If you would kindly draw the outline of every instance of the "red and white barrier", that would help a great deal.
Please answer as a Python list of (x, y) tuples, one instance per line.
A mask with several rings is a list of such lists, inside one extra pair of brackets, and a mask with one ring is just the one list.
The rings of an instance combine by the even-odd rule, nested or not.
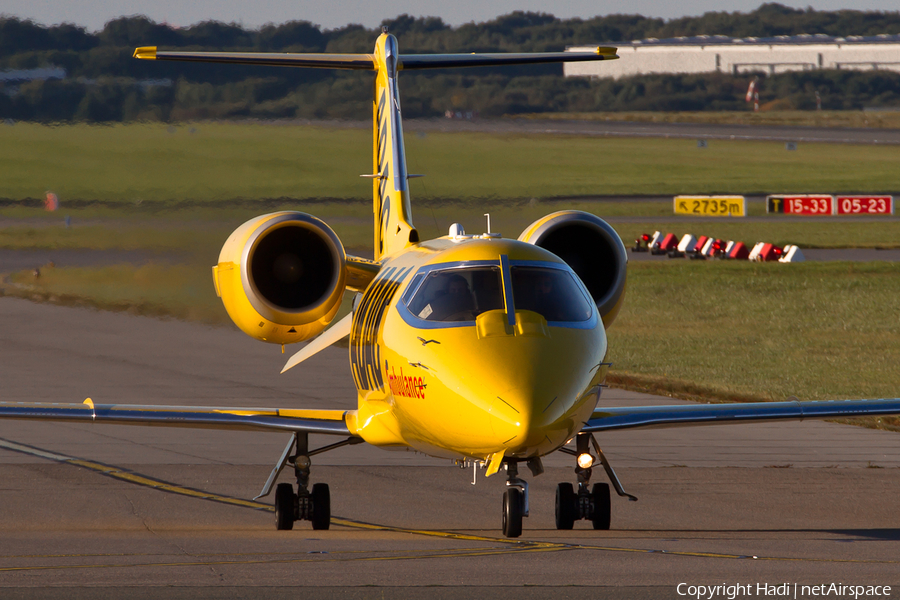
[(692, 252), (697, 244), (697, 239), (693, 235), (689, 234), (685, 234), (681, 239), (677, 247), (677, 250), (682, 253)]
[(749, 251), (743, 242), (735, 242), (727, 252), (727, 256), (731, 259), (742, 260), (746, 260), (749, 256), (750, 252)]
[(784, 255), (778, 259), (779, 262), (786, 263), (804, 262), (805, 258), (801, 250), (795, 245), (789, 245), (784, 247)]

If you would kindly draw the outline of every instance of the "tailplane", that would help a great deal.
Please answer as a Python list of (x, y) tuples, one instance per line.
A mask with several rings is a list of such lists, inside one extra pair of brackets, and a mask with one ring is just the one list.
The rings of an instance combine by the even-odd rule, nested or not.
[(373, 54), (303, 54), (279, 53), (187, 52), (158, 51), (156, 47), (142, 47), (135, 50), (134, 57), (138, 59), (245, 64), (250, 65), (370, 70), (376, 72), (375, 91), (373, 102), (373, 172), (364, 176), (373, 178), (374, 251), (375, 261), (419, 242), (419, 235), (412, 222), (406, 158), (403, 137), (399, 92), (397, 80), (399, 71), (440, 68), (493, 66), (610, 60), (618, 58), (615, 47), (599, 47), (590, 52), (510, 53), (400, 55), (396, 38), (384, 31), (377, 39)]

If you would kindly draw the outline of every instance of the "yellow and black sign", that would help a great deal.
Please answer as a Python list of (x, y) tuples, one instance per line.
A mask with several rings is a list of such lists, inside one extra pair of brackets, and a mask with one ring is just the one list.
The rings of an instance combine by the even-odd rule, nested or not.
[(746, 204), (744, 196), (675, 196), (674, 201), (674, 214), (679, 215), (710, 216), (741, 217), (746, 216)]

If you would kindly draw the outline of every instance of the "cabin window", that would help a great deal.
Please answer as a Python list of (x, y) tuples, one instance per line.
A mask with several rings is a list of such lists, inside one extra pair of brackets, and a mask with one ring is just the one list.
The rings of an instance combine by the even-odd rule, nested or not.
[(591, 306), (570, 273), (565, 270), (535, 267), (512, 266), (511, 273), (514, 301), (516, 310), (528, 310), (539, 313), (549, 322), (580, 322), (588, 320), (592, 313)]
[(474, 321), (478, 315), (486, 311), (504, 308), (500, 267), (475, 267), (473, 268), (457, 268), (431, 271), (408, 304), (408, 308), (413, 315), (426, 321), (445, 322), (461, 322)]

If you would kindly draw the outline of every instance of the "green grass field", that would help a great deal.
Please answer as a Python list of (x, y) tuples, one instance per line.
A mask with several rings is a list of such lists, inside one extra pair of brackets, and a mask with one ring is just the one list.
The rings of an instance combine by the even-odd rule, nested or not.
[(629, 269), (629, 286), (624, 310), (610, 330), (611, 358), (614, 372), (643, 375), (660, 382), (669, 379), (703, 384), (717, 397), (746, 396), (780, 401), (791, 395), (810, 400), (836, 398), (896, 397), (900, 382), (900, 265), (889, 263), (804, 263), (791, 265), (721, 261), (701, 263), (680, 261), (676, 264), (658, 263), (633, 263)]
[[(41, 198), (47, 189), (57, 193), (64, 207), (67, 200), (83, 199), (134, 204), (143, 201), (211, 201), (240, 198), (371, 198), (371, 182), (358, 176), (371, 171), (371, 130), (288, 125), (205, 122), (174, 127), (158, 124), (100, 126), (72, 125), (54, 127), (23, 123), (0, 127), (0, 198)], [(428, 175), (411, 183), (412, 198), (548, 198), (569, 196), (700, 193), (851, 192), (881, 192), (900, 190), (900, 147), (804, 144), (792, 153), (776, 142), (712, 141), (707, 149), (698, 149), (694, 140), (601, 138), (565, 136), (434, 133), (406, 136), (410, 172)]]

